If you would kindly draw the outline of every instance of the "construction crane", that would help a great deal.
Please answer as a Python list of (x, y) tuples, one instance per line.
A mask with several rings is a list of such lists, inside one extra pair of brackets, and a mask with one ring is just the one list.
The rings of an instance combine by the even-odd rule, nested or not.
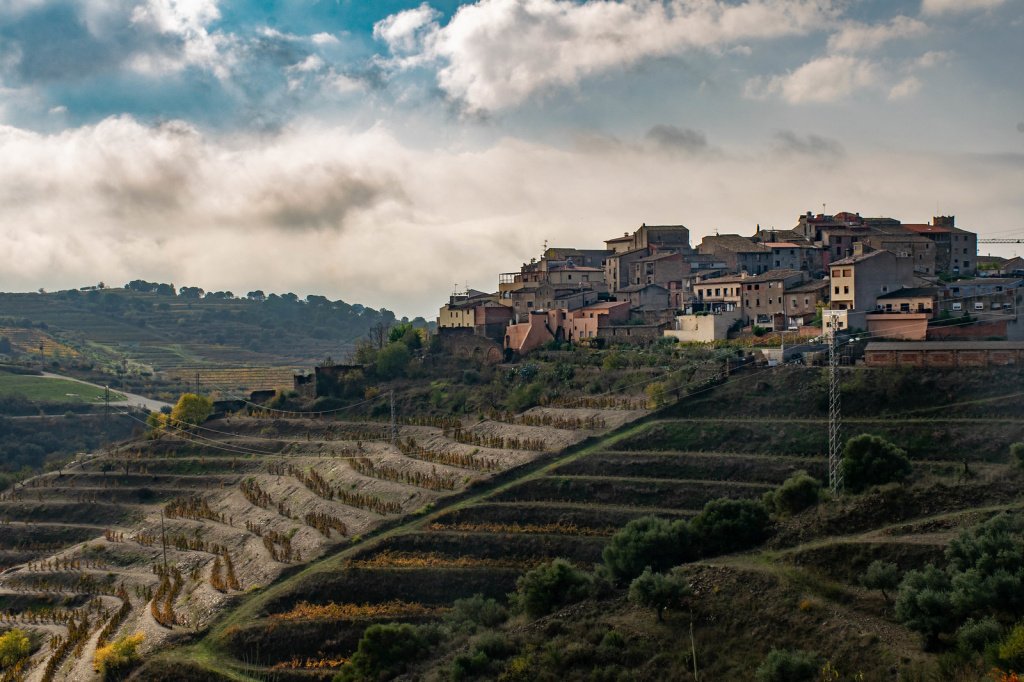
[(1024, 243), (1024, 239), (979, 239), (976, 241), (980, 244), (984, 243), (993, 244), (1020, 244)]

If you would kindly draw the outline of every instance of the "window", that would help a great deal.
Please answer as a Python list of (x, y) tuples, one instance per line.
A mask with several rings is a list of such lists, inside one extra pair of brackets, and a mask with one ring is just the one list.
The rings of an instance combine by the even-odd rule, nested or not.
[(797, 299), (792, 299), (791, 305), (794, 307), (797, 306)]
[(958, 302), (954, 302), (953, 304), (952, 302), (952, 310), (954, 311), (958, 311), (962, 310), (962, 303)]
[(843, 289), (844, 290), (843, 293), (845, 294), (849, 294), (849, 288), (848, 286), (844, 286)]
[(839, 294), (840, 293), (840, 289), (839, 286), (835, 286), (835, 294)]
[(842, 272), (842, 276), (845, 277), (850, 277), (851, 275), (851, 269), (845, 268), (844, 268)]
[(779, 260), (775, 260), (775, 267), (777, 268), (781, 266), (781, 261)]

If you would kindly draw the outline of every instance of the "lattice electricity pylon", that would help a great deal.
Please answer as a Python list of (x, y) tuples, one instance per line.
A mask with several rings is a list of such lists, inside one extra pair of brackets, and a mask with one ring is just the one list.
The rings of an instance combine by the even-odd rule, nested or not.
[(839, 316), (834, 312), (830, 315), (829, 348), (829, 456), (828, 462), (829, 485), (833, 493), (839, 493), (843, 486), (841, 463), (841, 397), (838, 367), (839, 363), (839, 357), (836, 344), (836, 334)]

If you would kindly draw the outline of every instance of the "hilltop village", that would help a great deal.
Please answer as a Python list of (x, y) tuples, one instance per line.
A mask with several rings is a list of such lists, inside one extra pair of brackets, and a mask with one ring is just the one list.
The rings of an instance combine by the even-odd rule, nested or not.
[(667, 337), (683, 342), (714, 342), (748, 334), (759, 337), (774, 332), (802, 337), (818, 337), (834, 326), (837, 332), (866, 332), (866, 338), (924, 343), (899, 345), (897, 354), (883, 343), (868, 348), (867, 361), (879, 364), (958, 363), (949, 353), (970, 352), (974, 363), (1000, 364), (1001, 353), (1020, 355), (1024, 333), (1016, 314), (1024, 282), (1024, 259), (978, 256), (978, 234), (955, 226), (955, 216), (937, 216), (929, 223), (905, 223), (893, 218), (864, 218), (858, 213), (816, 214), (807, 211), (790, 230), (755, 228), (754, 235), (714, 234), (691, 246), (689, 229), (682, 225), (642, 225), (636, 231), (605, 240), (603, 249), (551, 247), (516, 271), (499, 274), (497, 292), (455, 292), (439, 310), (437, 332), (456, 343), (460, 336), (472, 335), (477, 343), (486, 338), (508, 359), (563, 343), (603, 346), (614, 343), (645, 344)]

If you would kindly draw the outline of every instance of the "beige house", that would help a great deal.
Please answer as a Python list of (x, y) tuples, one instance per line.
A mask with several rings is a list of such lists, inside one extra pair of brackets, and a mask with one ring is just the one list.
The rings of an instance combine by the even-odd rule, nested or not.
[(733, 310), (716, 313), (705, 313), (676, 316), (672, 327), (664, 331), (664, 336), (674, 338), (683, 343), (707, 343), (717, 340), (727, 339), (729, 330), (740, 318), (740, 312), (737, 308)]
[(475, 324), (475, 308), (484, 302), (497, 300), (495, 295), (471, 289), (464, 293), (456, 293), (451, 295), (448, 303), (440, 308), (437, 323), (437, 328), (473, 328)]
[(883, 250), (866, 252), (862, 250), (862, 245), (858, 244), (855, 255), (833, 262), (830, 267), (830, 290), (831, 307), (839, 310), (874, 311), (879, 296), (907, 287), (912, 287), (915, 283), (912, 260), (908, 258), (899, 258), (891, 252)]
[(740, 308), (742, 303), (742, 285), (748, 276), (744, 274), (703, 279), (693, 283), (693, 290), (696, 300), (704, 310), (726, 311)]

